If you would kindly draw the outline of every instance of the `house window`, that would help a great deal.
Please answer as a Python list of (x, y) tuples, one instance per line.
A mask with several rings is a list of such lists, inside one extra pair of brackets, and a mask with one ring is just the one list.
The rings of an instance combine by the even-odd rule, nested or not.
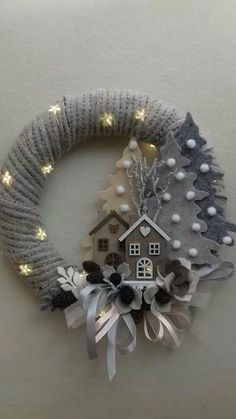
[(137, 278), (140, 279), (152, 279), (153, 275), (153, 265), (151, 260), (147, 258), (141, 258), (137, 263)]
[(125, 240), (121, 241), (123, 242), (119, 242), (119, 250), (121, 251), (125, 251)]
[(129, 255), (132, 256), (140, 255), (140, 244), (138, 243), (130, 243), (129, 246)]
[(160, 243), (149, 243), (149, 255), (160, 255)]
[(98, 239), (98, 251), (108, 251), (109, 249), (109, 240), (105, 238), (100, 238), (102, 239)]

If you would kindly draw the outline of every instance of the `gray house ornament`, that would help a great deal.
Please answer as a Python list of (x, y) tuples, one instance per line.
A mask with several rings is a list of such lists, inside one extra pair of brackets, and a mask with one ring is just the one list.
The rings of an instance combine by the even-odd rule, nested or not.
[(156, 224), (145, 214), (144, 214), (126, 231), (119, 237), (119, 243), (125, 242), (124, 249), (125, 247), (125, 260), (129, 265), (131, 272), (128, 282), (139, 283), (145, 285), (145, 283), (149, 284), (151, 280), (154, 281), (156, 277), (158, 264), (166, 260), (166, 252), (167, 242), (170, 241), (170, 237)]

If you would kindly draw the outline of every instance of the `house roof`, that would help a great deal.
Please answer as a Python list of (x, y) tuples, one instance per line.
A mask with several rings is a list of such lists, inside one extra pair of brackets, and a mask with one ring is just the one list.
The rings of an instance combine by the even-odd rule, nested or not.
[(97, 232), (100, 228), (104, 225), (113, 217), (114, 217), (122, 224), (128, 229), (129, 228), (129, 224), (115, 211), (111, 211), (108, 215), (93, 228), (89, 233), (90, 236)]
[(137, 220), (119, 239), (119, 241), (123, 241), (131, 232), (135, 230), (138, 225), (139, 225), (144, 221), (145, 221), (167, 241), (171, 240), (169, 236), (157, 225), (145, 214)]

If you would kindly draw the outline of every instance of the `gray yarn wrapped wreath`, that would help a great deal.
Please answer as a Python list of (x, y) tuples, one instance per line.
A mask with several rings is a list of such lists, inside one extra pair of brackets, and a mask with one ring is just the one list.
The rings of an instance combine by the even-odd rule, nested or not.
[[(133, 336), (134, 330), (131, 320), (145, 317), (145, 334), (151, 340), (169, 341), (165, 332), (161, 333), (161, 326), (176, 344), (175, 329), (174, 320), (170, 321), (172, 311), (181, 301), (188, 305), (200, 305), (196, 287), (200, 279), (222, 279), (232, 276), (233, 268), (232, 263), (219, 261), (219, 249), (222, 244), (233, 245), (233, 240), (227, 231), (236, 231), (236, 226), (225, 219), (226, 198), (224, 190), (223, 174), (189, 113), (184, 119), (173, 109), (145, 95), (128, 91), (103, 91), (64, 97), (23, 129), (2, 168), (0, 195), (0, 231), (5, 253), (20, 274), (26, 278), (26, 282), (44, 299), (44, 308), (48, 305), (65, 308), (78, 300), (84, 309), (85, 290), (90, 286), (95, 294), (97, 289), (104, 293), (104, 287), (110, 286), (110, 297), (114, 294), (115, 306)], [(41, 221), (40, 200), (45, 181), (54, 168), (58, 159), (74, 145), (92, 136), (123, 135), (131, 138), (122, 158), (116, 165), (118, 171), (107, 191), (100, 192), (103, 203), (98, 224), (90, 233), (90, 252), (81, 269), (69, 266), (48, 241), (47, 233)], [(138, 147), (140, 140), (144, 140), (158, 152), (151, 164)], [(158, 321), (158, 331), (150, 319), (150, 312)], [(122, 201), (128, 188), (130, 202)], [(73, 321), (67, 311), (67, 320), (69, 327)], [(110, 379), (114, 374), (114, 364), (109, 370)], [(94, 316), (95, 323), (99, 306), (98, 301)], [(90, 342), (89, 350), (90, 356), (94, 355)], [(188, 279), (197, 275), (197, 281)], [(151, 328), (154, 338), (147, 330)]]

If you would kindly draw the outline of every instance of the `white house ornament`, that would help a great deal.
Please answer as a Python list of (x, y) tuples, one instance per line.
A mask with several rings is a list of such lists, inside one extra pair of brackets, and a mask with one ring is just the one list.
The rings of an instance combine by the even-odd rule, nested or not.
[[(97, 345), (101, 339), (107, 339), (107, 363), (109, 378), (113, 378), (116, 372), (115, 353), (117, 348), (123, 354), (130, 353), (135, 349), (137, 337), (136, 323), (142, 323), (145, 336), (148, 340), (179, 348), (185, 331), (191, 326), (191, 306), (202, 308), (209, 300), (209, 296), (201, 291), (201, 282), (227, 279), (233, 276), (233, 263), (221, 261), (220, 250), (222, 245), (231, 246), (235, 243), (230, 232), (235, 232), (236, 226), (226, 220), (226, 197), (224, 188), (223, 173), (189, 113), (183, 119), (176, 110), (137, 92), (103, 90), (98, 92), (74, 96), (65, 96), (24, 128), (5, 162), (1, 172), (0, 201), (0, 231), (5, 253), (15, 267), (19, 275), (42, 299), (41, 309), (64, 309), (68, 327), (74, 329), (85, 325), (88, 354), (91, 359), (97, 357)], [(56, 172), (56, 163), (62, 154), (69, 150), (73, 145), (92, 136), (104, 136), (124, 135), (127, 139), (127, 145), (120, 160), (115, 164), (116, 172), (109, 176), (107, 189), (98, 193), (100, 205), (97, 222), (91, 228), (83, 242), (81, 266), (70, 266), (49, 242), (49, 235), (42, 222), (40, 211), (40, 198), (47, 178)]]

